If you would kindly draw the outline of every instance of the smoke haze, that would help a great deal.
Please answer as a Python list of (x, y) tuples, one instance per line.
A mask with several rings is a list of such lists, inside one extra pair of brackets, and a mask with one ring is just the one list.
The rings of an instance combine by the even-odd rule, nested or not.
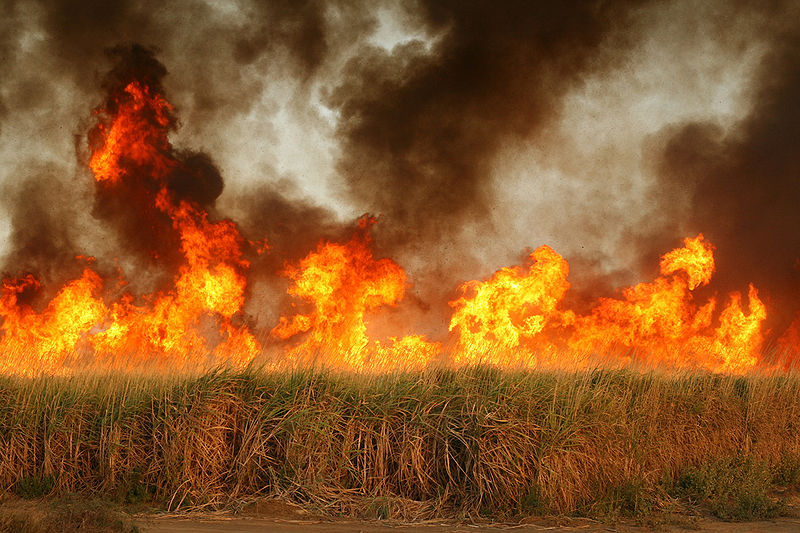
[[(234, 218), (250, 240), (268, 239), (272, 252), (252, 258), (254, 275), (270, 283), (286, 262), (299, 259), (322, 238), (341, 239), (362, 212), (377, 214), (376, 255), (390, 255), (407, 270), (413, 284), (407, 301), (440, 333), (446, 324), (435, 324), (460, 281), (484, 277), (503, 265), (518, 263), (526, 248), (549, 244), (569, 260), (576, 299), (605, 293), (654, 274), (660, 254), (700, 231), (716, 246), (718, 274), (707, 292), (745, 291), (751, 280), (776, 312), (769, 325), (777, 331), (789, 323), (800, 302), (800, 154), (800, 34), (791, 26), (800, 14), (794, 2), (637, 2), (631, 1), (527, 2), (417, 1), (398, 6), (390, 2), (280, 1), (219, 3), (198, 1), (42, 2), (13, 0), (0, 6), (0, 163), (2, 271), (10, 276), (35, 270), (46, 285), (75, 276), (77, 252), (120, 265), (134, 283), (153, 283), (170, 273), (176, 238), (162, 214), (142, 208), (135, 190), (111, 200), (95, 189), (87, 167), (91, 112), (134, 71), (151, 78), (176, 106), (173, 143), (183, 169), (171, 177), (170, 190), (208, 208), (216, 216)], [(120, 62), (120, 50), (131, 52), (142, 64)], [(145, 251), (155, 244), (160, 253), (156, 259)]]

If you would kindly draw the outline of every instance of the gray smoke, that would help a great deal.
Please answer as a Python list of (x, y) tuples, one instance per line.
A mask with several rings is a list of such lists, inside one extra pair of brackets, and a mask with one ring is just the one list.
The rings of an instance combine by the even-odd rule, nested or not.
[(716, 247), (717, 271), (711, 289), (724, 294), (731, 291), (746, 291), (750, 281), (759, 289), (770, 310), (768, 325), (774, 334), (781, 334), (800, 307), (800, 149), (800, 34), (779, 34), (760, 65), (749, 116), (728, 133), (713, 123), (688, 123), (671, 130), (664, 140), (658, 167), (665, 198), (672, 198), (676, 189), (689, 191), (689, 208), (682, 225), (694, 231), (702, 231)]
[[(74, 275), (76, 254), (97, 255), (100, 263), (118, 257), (131, 281), (169, 266), (176, 242), (158, 214), (141, 208), (135, 185), (128, 196), (95, 197), (88, 169), (87, 133), (95, 122), (91, 112), (133, 71), (152, 78), (176, 106), (174, 157), (182, 163), (169, 184), (175, 194), (203, 204), (216, 216), (233, 216), (250, 240), (269, 239), (272, 251), (252, 259), (256, 279), (274, 278), (285, 262), (301, 258), (321, 239), (346, 239), (353, 218), (367, 211), (380, 216), (375, 242), (378, 256), (392, 255), (413, 275), (409, 300), (442, 330), (455, 286), (466, 278), (481, 277), (521, 256), (519, 248), (494, 258), (499, 234), (513, 231), (494, 223), (503, 216), (525, 245), (538, 246), (528, 220), (557, 229), (570, 253), (576, 301), (613, 290), (622, 280), (655, 272), (659, 255), (680, 243), (681, 238), (702, 231), (717, 246), (718, 272), (710, 292), (744, 291), (752, 280), (776, 310), (769, 326), (780, 331), (798, 308), (800, 242), (798, 168), (800, 61), (797, 31), (791, 27), (798, 11), (792, 2), (713, 2), (702, 11), (690, 2), (583, 1), (567, 2), (424, 0), (406, 3), (317, 0), (220, 3), (135, 1), (105, 2), (13, 0), (0, 6), (0, 179), (9, 234), (3, 268), (8, 275), (37, 270), (47, 283)], [(704, 74), (733, 71), (736, 54), (763, 45), (763, 61), (746, 89), (747, 114), (732, 128), (713, 118), (679, 117), (605, 159), (558, 153), (562, 136), (582, 137), (565, 122), (565, 102), (593, 81), (633, 68), (638, 53), (687, 38), (728, 51), (730, 56), (674, 83), (709, 88)], [(519, 190), (498, 192), (507, 183), (496, 176), (498, 158), (513, 159), (507, 150), (527, 143), (555, 155), (538, 159), (566, 176), (557, 197), (550, 196), (534, 172)], [(619, 157), (640, 158), (655, 183), (644, 205), (624, 206), (624, 180), (608, 176), (605, 166)], [(122, 62), (115, 51), (141, 49), (152, 71)], [(388, 16), (406, 31), (387, 46), (378, 41)], [(631, 90), (631, 106), (648, 97), (653, 90), (645, 82)], [(674, 35), (657, 33), (666, 15), (679, 18)], [(606, 260), (613, 256), (631, 258), (628, 273)], [(160, 262), (149, 259), (152, 246), (159, 249)]]

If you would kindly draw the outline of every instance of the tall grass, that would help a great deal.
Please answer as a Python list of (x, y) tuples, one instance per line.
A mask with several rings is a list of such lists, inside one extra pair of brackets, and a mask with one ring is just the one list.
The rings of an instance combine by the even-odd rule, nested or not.
[(366, 376), (324, 371), (216, 371), (199, 376), (83, 375), (68, 377), (0, 378), (0, 490), (24, 495), (80, 493), (127, 502), (152, 501), (171, 509), (231, 506), (256, 496), (275, 496), (307, 504), (331, 513), (412, 519), (485, 515), (496, 518), (536, 514), (640, 514), (680, 502), (703, 505), (725, 518), (769, 515), (777, 505), (767, 492), (771, 484), (798, 485), (800, 476), (800, 375), (734, 377), (696, 373), (637, 372), (628, 370), (518, 372), (478, 367), (460, 370), (434, 369), (423, 372)]

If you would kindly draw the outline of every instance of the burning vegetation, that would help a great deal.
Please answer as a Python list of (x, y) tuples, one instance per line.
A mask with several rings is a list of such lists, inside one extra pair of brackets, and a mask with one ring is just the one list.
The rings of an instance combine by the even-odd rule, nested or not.
[[(460, 366), (485, 363), (514, 368), (621, 366), (631, 363), (736, 373), (787, 368), (797, 350), (795, 325), (784, 335), (764, 328), (770, 310), (753, 284), (726, 296), (699, 292), (711, 282), (715, 268), (715, 248), (702, 234), (684, 239), (684, 245), (662, 255), (658, 278), (622, 289), (616, 297), (602, 297), (586, 310), (567, 308), (569, 264), (551, 247), (541, 246), (531, 253), (527, 266), (503, 267), (486, 280), (465, 282), (450, 303), (449, 338), (434, 340), (396, 324), (396, 331), (370, 331), (370, 319), (400, 305), (411, 282), (403, 267), (390, 258), (375, 258), (370, 230), (377, 220), (365, 214), (347, 241), (323, 240), (300, 261), (286, 261), (279, 273), (290, 282), (287, 303), (276, 325), (258, 326), (244, 311), (250, 288), (252, 258), (275, 252), (266, 245), (248, 240), (234, 221), (218, 218), (212, 206), (222, 190), (222, 180), (207, 155), (176, 150), (168, 137), (178, 124), (160, 82), (166, 71), (146, 48), (117, 49), (119, 64), (107, 79), (108, 99), (95, 110), (95, 123), (88, 135), (89, 165), (95, 180), (96, 219), (110, 221), (131, 246), (143, 249), (146, 260), (167, 272), (165, 284), (153, 292), (134, 293), (121, 276), (106, 276), (93, 258), (80, 256), (75, 260), (84, 264), (82, 276), (66, 281), (51, 298), (41, 301), (41, 284), (35, 273), (18, 273), (3, 280), (0, 298), (0, 369), (13, 374), (66, 373), (82, 367), (120, 368), (161, 366), (172, 369), (195, 369), (223, 364), (241, 367), (255, 361), (277, 368), (316, 364), (350, 370), (420, 369), (433, 362)], [(774, 355), (766, 339), (779, 339), (780, 357)]]

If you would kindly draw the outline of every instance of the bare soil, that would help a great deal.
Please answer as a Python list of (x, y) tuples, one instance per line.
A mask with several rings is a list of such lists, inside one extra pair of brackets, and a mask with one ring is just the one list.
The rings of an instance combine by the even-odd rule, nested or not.
[(643, 525), (631, 520), (610, 524), (587, 519), (568, 519), (562, 518), (536, 519), (520, 523), (463, 523), (448, 521), (436, 521), (408, 523), (385, 520), (381, 521), (353, 520), (316, 516), (298, 507), (281, 502), (265, 501), (246, 509), (242, 515), (233, 516), (225, 514), (165, 515), (140, 515), (136, 517), (136, 523), (142, 533), (298, 533), (307, 531), (313, 533), (392, 533), (495, 533), (506, 531), (523, 533), (544, 531), (593, 533), (602, 532), (640, 533), (662, 532), (687, 533), (693, 531), (743, 533), (759, 532), (768, 533), (800, 533), (800, 517), (788, 517), (756, 522), (726, 522), (709, 518), (678, 515), (663, 518), (659, 523)]
[(797, 533), (800, 529), (800, 519), (783, 518), (769, 521), (732, 523), (701, 519), (692, 523), (645, 526), (619, 523), (612, 525), (576, 520), (568, 525), (560, 525), (547, 522), (515, 525), (506, 524), (486, 525), (436, 523), (413, 524), (387, 523), (364, 521), (328, 521), (281, 519), (235, 518), (188, 518), (163, 517), (140, 519), (137, 523), (142, 533), (263, 533), (267, 532), (284, 533), (314, 532), (321, 533), (385, 533), (389, 531), (411, 533), (439, 533), (452, 532), (475, 533), (496, 533), (501, 531), (530, 532), (552, 531), (557, 532), (607, 532), (611, 531), (636, 533), (643, 532), (685, 532), (694, 531), (744, 533), (758, 532), (769, 533)]

